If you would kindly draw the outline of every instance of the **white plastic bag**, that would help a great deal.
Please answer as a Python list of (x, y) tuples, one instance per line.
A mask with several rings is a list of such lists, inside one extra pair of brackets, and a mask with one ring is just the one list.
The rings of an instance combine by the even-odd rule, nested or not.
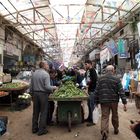
[(95, 107), (92, 114), (93, 123), (97, 124), (99, 119), (99, 112), (98, 107)]
[(87, 86), (86, 79), (84, 78), (81, 83), (82, 83), (82, 86), (85, 87)]

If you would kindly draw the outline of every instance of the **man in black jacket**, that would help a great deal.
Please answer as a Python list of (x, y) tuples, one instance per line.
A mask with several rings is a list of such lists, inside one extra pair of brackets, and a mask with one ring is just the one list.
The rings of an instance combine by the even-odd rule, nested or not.
[(114, 128), (114, 134), (116, 134), (116, 136), (119, 132), (119, 125), (118, 110), (118, 106), (119, 98), (121, 98), (122, 102), (124, 105), (124, 111), (126, 111), (126, 105), (127, 103), (124, 91), (123, 90), (122, 85), (120, 79), (116, 78), (113, 74), (114, 74), (114, 68), (112, 65), (108, 65), (106, 68), (106, 72), (108, 72), (103, 76), (98, 79), (98, 81), (97, 86), (94, 94), (95, 96), (95, 102), (96, 104), (100, 103), (101, 105), (101, 111), (102, 115), (101, 120), (101, 128), (102, 140), (106, 140), (108, 136), (109, 130), (109, 119), (110, 111), (112, 111), (112, 124)]
[(89, 114), (87, 119), (86, 119), (89, 123), (88, 122), (87, 126), (91, 126), (94, 125), (93, 122), (92, 117), (92, 113), (94, 109), (95, 106), (94, 101), (94, 94), (93, 94), (96, 87), (97, 78), (97, 74), (94, 68), (93, 69), (92, 61), (88, 60), (85, 61), (86, 75), (86, 80), (88, 88), (88, 92), (89, 96), (88, 103)]

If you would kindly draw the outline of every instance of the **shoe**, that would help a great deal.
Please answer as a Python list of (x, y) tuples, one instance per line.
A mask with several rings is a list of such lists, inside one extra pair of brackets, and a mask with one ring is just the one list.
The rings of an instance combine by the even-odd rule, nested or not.
[(116, 135), (119, 133), (119, 129), (115, 129), (114, 132), (115, 136)]
[(92, 118), (91, 120), (89, 117), (86, 119), (84, 119), (84, 122), (92, 122)]
[(44, 135), (48, 133), (48, 130), (46, 130), (38, 132), (38, 136)]
[(87, 124), (87, 127), (89, 127), (97, 124), (91, 122)]
[(52, 126), (54, 125), (54, 121), (50, 121), (52, 122), (48, 122), (47, 125)]
[(89, 119), (85, 119), (84, 122), (90, 122), (90, 120)]
[(104, 133), (102, 137), (102, 140), (107, 140), (107, 138), (108, 138), (106, 134)]
[(38, 131), (38, 129), (34, 129), (33, 128), (32, 133), (37, 133)]

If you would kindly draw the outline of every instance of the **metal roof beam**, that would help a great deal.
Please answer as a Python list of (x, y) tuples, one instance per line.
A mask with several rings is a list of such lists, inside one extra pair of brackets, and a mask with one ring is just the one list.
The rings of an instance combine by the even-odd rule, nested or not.
[(97, 27), (90, 27), (93, 28), (102, 30), (109, 31), (111, 31), (109, 29), (105, 29)]
[[(36, 8), (35, 8), (33, 3), (32, 0), (29, 1), (31, 2), (33, 7), (34, 7), (34, 16), (35, 18), (35, 13), (37, 13), (37, 15), (41, 22), (42, 23), (42, 21), (40, 17), (38, 12), (36, 10)], [(45, 30), (44, 31), (44, 40), (45, 38)], [(42, 24), (43, 28), (45, 29), (45, 26)], [(34, 21), (35, 23), (35, 19), (34, 17)]]
[[(41, 22), (41, 24), (43, 27), (45, 29), (44, 23), (43, 25), (40, 17), (38, 11), (36, 11), (36, 8), (33, 3), (32, 0), (29, 1), (31, 2), (33, 7), (34, 7), (34, 16), (35, 18), (35, 13), (37, 13), (37, 15)], [(50, 34), (52, 37), (52, 39), (55, 38), (51, 33)], [(45, 30), (44, 31), (44, 40), (45, 38)], [(35, 19), (34, 17), (34, 21), (35, 23)], [(41, 16), (42, 16), (42, 15), (41, 14)], [(43, 17), (44, 17), (44, 16), (43, 15)]]
[[(102, 7), (102, 6), (103, 5), (95, 4), (86, 3), (85, 5), (81, 4), (71, 4), (68, 6), (86, 6), (84, 5), (89, 6), (91, 5), (97, 7)], [(110, 6), (104, 5), (103, 7), (106, 8), (115, 9), (113, 10), (119, 9), (120, 11), (129, 12), (129, 11), (124, 9)], [(37, 9), (42, 8), (46, 8), (46, 7), (50, 8), (50, 5), (45, 5), (43, 6), (36, 6), (35, 8)], [(20, 13), (20, 12), (24, 12), (29, 10), (33, 10), (34, 8), (33, 7), (31, 8), (26, 9), (17, 11)], [(58, 6), (67, 6), (68, 4), (67, 5), (62, 4), (60, 5)], [(9, 16), (10, 14), (7, 14), (3, 17)], [(18, 12), (14, 12), (11, 14), (16, 14)], [(11, 4), (12, 4), (10, 1), (8, 2)], [(62, 17), (63, 17), (63, 16), (62, 15)]]
[[(36, 32), (44, 30), (44, 28), (41, 29), (33, 30), (30, 32), (23, 34), (25, 35), (35, 32)], [(48, 28), (46, 29), (51, 29), (52, 27)]]
[[(19, 13), (31, 10), (35, 9), (33, 7), (31, 8), (20, 10), (18, 10)], [(46, 8), (46, 7), (50, 8), (49, 5), (46, 5), (42, 6), (37, 6), (36, 9), (42, 8)], [(11, 15), (9, 14), (7, 14), (2, 17), (5, 17)], [(12, 14), (16, 14), (18, 12), (13, 12)], [(10, 4), (12, 4), (11, 2)]]
[[(68, 23), (63, 22), (49, 23), (51, 24), (45, 23), (30, 23), (24, 24), (26, 23), (20, 23), (19, 21), (19, 24), (22, 24), (23, 26), (36, 25), (43, 25), (41, 24), (46, 25), (53, 25), (57, 24), (55, 25), (60, 24), (60, 25), (63, 24), (104, 24), (104, 22), (100, 21), (95, 21), (93, 22), (82, 23), (78, 22)], [(108, 24), (112, 23), (116, 23), (117, 22), (110, 21), (106, 21), (106, 23), (110, 23)], [(125, 23), (130, 23), (133, 21), (125, 21)], [(18, 27), (18, 23), (14, 23), (12, 23), (16, 26), (17, 25)]]
[[(57, 39), (60, 40), (75, 40), (77, 38), (71, 38), (65, 39), (61, 38), (63, 39)], [(44, 39), (46, 40), (42, 40), (44, 41), (49, 41), (49, 39)], [(86, 39), (92, 39), (90, 38), (83, 38)], [(34, 39), (36, 40), (40, 40), (42, 39)], [(97, 38), (98, 38), (98, 37), (97, 36)]]
[(85, 5), (90, 6), (91, 5), (97, 7), (109, 8), (110, 9), (118, 10), (126, 12), (130, 12), (127, 10), (123, 9), (119, 7), (118, 8), (116, 7), (104, 5), (96, 4), (92, 4), (88, 3)]
[[(25, 19), (30, 21), (31, 22), (33, 23), (27, 23), (27, 20), (25, 24), (20, 23), (23, 25), (21, 26), (28, 26), (32, 29), (30, 30), (34, 30), (29, 26), (34, 25), (42, 25), (44, 23), (38, 23), (40, 24), (34, 23), (32, 22), (34, 21), (32, 21), (26, 17), (20, 14), (21, 16), (25, 18)], [(52, 37), (53, 39), (54, 36), (50, 33), (48, 32)], [(47, 23), (44, 24), (49, 25)], [(28, 34), (28, 31), (27, 32)]]

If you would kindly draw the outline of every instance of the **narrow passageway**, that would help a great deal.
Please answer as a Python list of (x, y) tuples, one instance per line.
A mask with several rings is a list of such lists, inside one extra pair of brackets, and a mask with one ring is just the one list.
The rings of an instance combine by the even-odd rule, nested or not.
[[(137, 108), (140, 112), (140, 22), (140, 0), (0, 0), (0, 103), (14, 105), (20, 108), (20, 103), (22, 107), (30, 104), (31, 98), (33, 99), (32, 104), (27, 108), (21, 111), (12, 111), (10, 107), (0, 106), (0, 116), (8, 116), (8, 128), (6, 133), (0, 137), (0, 140), (101, 140), (100, 127), (101, 117), (96, 125), (92, 122), (92, 111), (98, 102), (102, 104), (107, 103), (107, 108), (102, 109), (104, 113), (109, 114), (108, 104), (112, 106), (113, 110), (117, 110), (118, 95), (122, 98), (125, 110), (126, 100), (123, 91), (128, 96), (135, 96), (137, 100)], [(108, 140), (136, 140), (137, 138), (130, 129), (130, 120), (140, 120), (140, 115), (136, 109), (134, 100), (132, 101), (128, 101), (127, 110), (125, 113), (123, 110), (123, 106), (120, 101), (119, 108), (119, 121), (120, 126), (118, 135), (114, 135), (114, 131), (110, 119), (109, 136)], [(55, 122), (64, 116), (69, 119), (69, 131), (71, 127), (71, 121), (79, 121), (83, 120), (83, 110), (80, 102), (84, 100), (88, 100), (83, 102), (84, 112), (84, 118), (88, 120), (91, 126), (87, 126), (86, 122), (80, 124), (72, 125), (72, 132), (68, 132), (68, 125), (56, 124), (49, 126), (46, 130), (46, 123), (52, 123), (52, 114), (54, 107), (54, 102), (58, 101), (57, 113), (61, 110), (62, 115), (56, 116), (55, 112), (53, 118)], [(102, 124), (102, 134), (105, 138), (108, 131)], [(116, 134), (118, 125), (114, 120)], [(5, 130), (0, 124), (0, 132)], [(62, 107), (62, 109), (59, 109), (59, 100)], [(32, 127), (32, 115), (34, 122)], [(37, 116), (41, 112), (40, 118)], [(49, 116), (47, 121), (45, 116)], [(37, 124), (39, 119), (41, 123)], [(64, 104), (68, 101), (68, 105)], [(52, 92), (52, 99), (50, 95)], [(33, 102), (35, 107), (33, 109)], [(107, 124), (108, 120), (104, 123)], [(65, 81), (71, 81), (68, 83)], [(38, 132), (38, 134), (32, 134)], [(48, 100), (53, 102), (48, 102)]]
[[(32, 110), (32, 106), (30, 106), (30, 107), (22, 111), (12, 112), (7, 110), (7, 108), (3, 109), (1, 107), (1, 115), (7, 115), (9, 120), (8, 127), (8, 131), (5, 135), (0, 138), (2, 140), (39, 140), (37, 139), (46, 140), (101, 140), (100, 131), (100, 122), (96, 125), (89, 127), (86, 126), (86, 123), (74, 125), (72, 125), (72, 132), (68, 132), (67, 127), (68, 126), (59, 125), (49, 126), (48, 131), (49, 129), (49, 133), (45, 135), (39, 136), (35, 135), (37, 134), (32, 134), (31, 129)], [(126, 112), (123, 111), (121, 103), (120, 102), (119, 108), (120, 128), (119, 127), (120, 132), (118, 135), (114, 135), (113, 132), (113, 128), (110, 122), (110, 127), (109, 140), (136, 140), (136, 139), (135, 135), (129, 130), (130, 120), (139, 120), (139, 115), (136, 110), (134, 100), (131, 104), (131, 102), (128, 102), (128, 111)], [(85, 110), (86, 108), (86, 103), (85, 105)]]

